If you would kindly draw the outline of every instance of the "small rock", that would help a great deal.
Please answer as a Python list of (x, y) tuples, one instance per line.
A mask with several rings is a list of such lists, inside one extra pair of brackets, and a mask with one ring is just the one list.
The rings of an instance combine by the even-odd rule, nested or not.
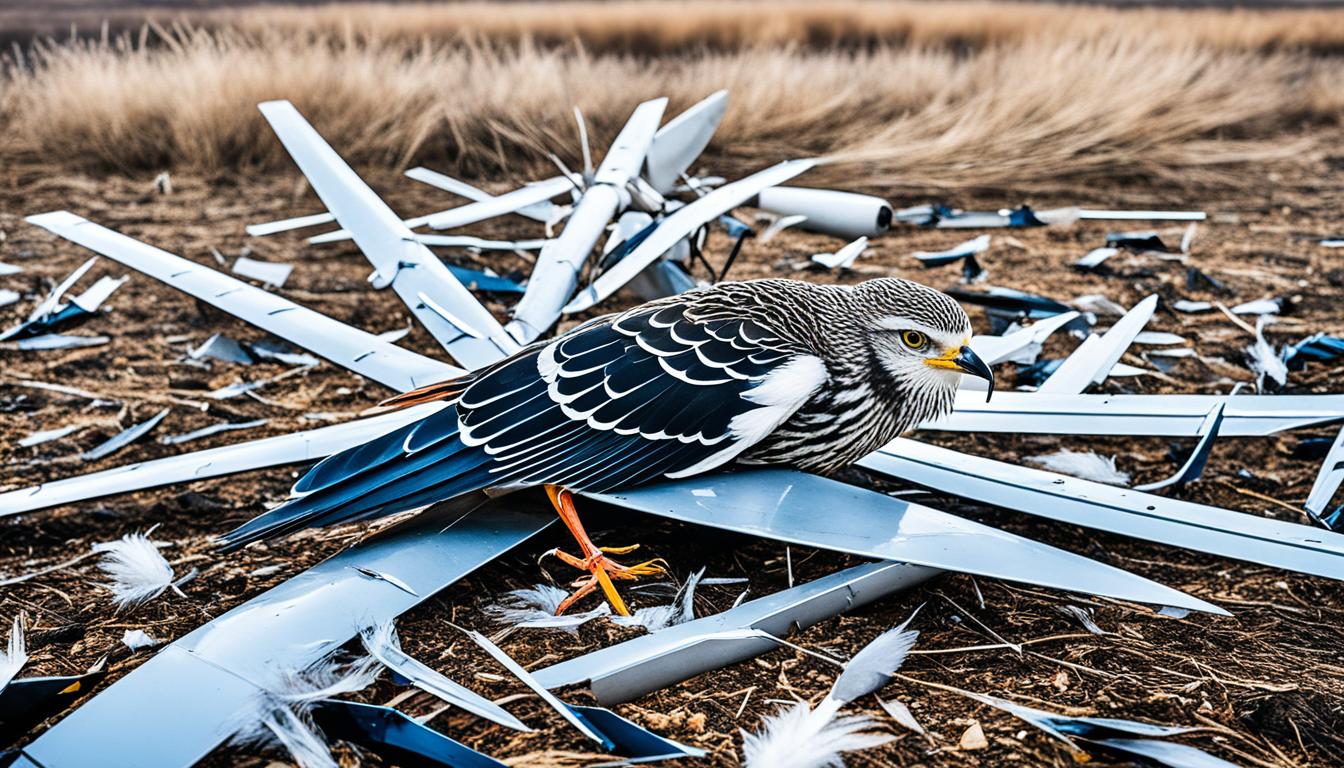
[(959, 742), (959, 749), (967, 751), (986, 749), (989, 745), (979, 721), (974, 721), (972, 724), (962, 735)]

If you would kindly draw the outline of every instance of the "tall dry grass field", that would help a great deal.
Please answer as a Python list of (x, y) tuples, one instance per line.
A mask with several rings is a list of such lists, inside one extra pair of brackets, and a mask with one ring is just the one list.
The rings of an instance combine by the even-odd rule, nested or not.
[(704, 162), (716, 171), (737, 174), (788, 157), (825, 154), (834, 161), (816, 177), (869, 187), (1042, 188), (1138, 178), (1180, 185), (1233, 182), (1250, 161), (1302, 159), (1339, 138), (1344, 111), (1344, 62), (1331, 54), (1344, 39), (1344, 12), (1327, 10), (1255, 12), (1125, 10), (1028, 4), (844, 2), (815, 8), (799, 3), (707, 3), (632, 3), (339, 5), (214, 11), (133, 37), (41, 44), (9, 60), (0, 92), (0, 152), (11, 162), (54, 160), (77, 167), (134, 170), (187, 168), (209, 172), (288, 166), (253, 105), (265, 99), (291, 98), (344, 155), (363, 165), (429, 162), (466, 175), (533, 172), (546, 166), (546, 151), (578, 159), (570, 106), (579, 105), (592, 123), (598, 146), (613, 136), (638, 100), (666, 94), (676, 110), (721, 87), (732, 91), (730, 112)]

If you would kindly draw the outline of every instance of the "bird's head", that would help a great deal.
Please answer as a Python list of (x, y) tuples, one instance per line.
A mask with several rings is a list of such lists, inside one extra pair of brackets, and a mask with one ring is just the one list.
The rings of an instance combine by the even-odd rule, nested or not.
[(952, 298), (941, 292), (914, 282), (892, 278), (869, 280), (855, 287), (853, 297), (866, 322), (865, 335), (874, 360), (902, 389), (941, 393), (950, 399), (964, 373), (988, 380), (990, 394), (993, 390), (993, 372), (969, 346), (972, 333), (970, 321), (964, 310)]

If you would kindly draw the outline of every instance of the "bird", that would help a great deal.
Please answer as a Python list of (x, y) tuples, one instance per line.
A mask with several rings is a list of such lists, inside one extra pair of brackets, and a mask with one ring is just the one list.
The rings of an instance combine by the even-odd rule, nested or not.
[(971, 350), (972, 327), (966, 312), (947, 294), (911, 281), (885, 276), (853, 285), (824, 285), (785, 278), (722, 282), (588, 320), (553, 338), (536, 342), (489, 366), (391, 398), (381, 405), (392, 409), (439, 401), (443, 407), (418, 420), (322, 460), (297, 481), (288, 500), (220, 537), (228, 550), (306, 528), (377, 518), (451, 501), (472, 508), (504, 493), (541, 485), (579, 546), (579, 556), (552, 550), (560, 560), (587, 573), (574, 581), (575, 591), (558, 606), (559, 613), (599, 587), (616, 613), (629, 614), (613, 583), (663, 572), (660, 560), (625, 566), (610, 556), (632, 552), (634, 547), (597, 547), (586, 533), (574, 503), (574, 493), (614, 491), (662, 479), (685, 478), (735, 464), (785, 466), (830, 475), (923, 422), (949, 414), (962, 374), (985, 378), (993, 392), (993, 371)]

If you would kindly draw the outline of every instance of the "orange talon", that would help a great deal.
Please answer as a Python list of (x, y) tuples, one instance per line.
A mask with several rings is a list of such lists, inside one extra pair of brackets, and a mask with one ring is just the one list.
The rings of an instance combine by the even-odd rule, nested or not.
[(573, 584), (577, 589), (557, 607), (557, 614), (562, 613), (580, 599), (600, 586), (607, 600), (618, 615), (629, 616), (630, 612), (614, 586), (613, 579), (633, 580), (643, 576), (665, 573), (661, 560), (651, 560), (632, 566), (625, 566), (607, 557), (607, 553), (626, 554), (635, 550), (639, 546), (600, 548), (594, 545), (580, 522), (571, 492), (553, 485), (546, 485), (545, 489), (558, 514), (579, 544), (581, 555), (577, 557), (556, 549), (546, 553), (577, 569), (588, 571), (590, 575), (576, 580)]

